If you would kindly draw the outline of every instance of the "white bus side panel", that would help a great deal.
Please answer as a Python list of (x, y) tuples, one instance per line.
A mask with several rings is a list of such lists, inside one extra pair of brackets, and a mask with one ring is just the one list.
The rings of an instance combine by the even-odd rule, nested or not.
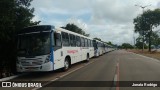
[(89, 50), (90, 54), (89, 53), (90, 57), (91, 59), (94, 55), (94, 47), (89, 47), (90, 52)]
[(62, 49), (57, 49), (57, 50), (53, 52), (54, 64), (54, 70), (64, 67), (64, 59), (62, 55), (63, 55), (63, 53)]

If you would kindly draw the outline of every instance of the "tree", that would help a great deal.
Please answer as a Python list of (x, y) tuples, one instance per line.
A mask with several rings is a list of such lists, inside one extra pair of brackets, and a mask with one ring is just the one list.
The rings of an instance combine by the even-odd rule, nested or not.
[(17, 31), (22, 29), (22, 28), (32, 25), (36, 25), (40, 23), (40, 21), (36, 21), (36, 22), (31, 21), (34, 16), (33, 14), (34, 10), (34, 8), (30, 8), (30, 2), (33, 0), (1, 0), (0, 3), (0, 7), (2, 11), (0, 15), (1, 16), (0, 21), (1, 22), (0, 27), (1, 28), (0, 33), (0, 40), (3, 40), (8, 41), (12, 39), (13, 39), (15, 32), (17, 32)]
[[(0, 59), (1, 57), (0, 63), (1, 69), (4, 73), (4, 69), (6, 72), (6, 70), (11, 72), (15, 72), (16, 65), (15, 67), (16, 59), (16, 32), (20, 30), (25, 27), (32, 25), (36, 25), (40, 23), (40, 21), (37, 21), (33, 22), (32, 19), (34, 17), (33, 12), (34, 12), (34, 8), (30, 8), (30, 4), (32, 0), (1, 0), (0, 3), (1, 12), (0, 15), (0, 34)], [(0, 72), (0, 77), (2, 77), (1, 74), (3, 72)]]
[(65, 27), (60, 27), (66, 29), (73, 32), (78, 33), (82, 35), (84, 35), (88, 37), (89, 37), (89, 34), (86, 34), (85, 31), (84, 31), (80, 28), (74, 24), (72, 23), (73, 24), (68, 23)]
[(118, 45), (117, 47), (118, 49), (122, 49), (124, 48), (120, 45)]
[(152, 33), (151, 39), (152, 43), (152, 45), (158, 46), (159, 44), (160, 46), (160, 37), (157, 33), (159, 32), (155, 31)]
[[(136, 45), (135, 43), (136, 48), (140, 49), (144, 48), (141, 46), (143, 45), (143, 41), (141, 36), (139, 36), (136, 40)], [(144, 47), (146, 50), (147, 46), (144, 42)]]
[(113, 42), (110, 41), (108, 42), (107, 43), (107, 44), (112, 45), (115, 45), (111, 43)]
[(94, 38), (93, 39), (101, 41), (101, 39), (96, 37)]
[(127, 43), (124, 43), (121, 45), (123, 49), (133, 49), (134, 48), (131, 44)]
[(149, 47), (149, 51), (151, 51), (151, 44), (152, 44), (151, 40), (152, 42), (151, 38), (153, 34), (151, 33), (153, 33), (152, 29), (155, 27), (157, 27), (160, 23), (160, 9), (154, 9), (156, 10), (151, 11), (153, 10), (148, 10), (144, 12), (144, 13), (140, 15), (135, 18), (133, 24), (134, 22), (135, 27), (133, 28), (135, 28), (135, 32), (141, 34), (139, 35), (144, 35), (146, 39), (147, 41), (148, 39)]

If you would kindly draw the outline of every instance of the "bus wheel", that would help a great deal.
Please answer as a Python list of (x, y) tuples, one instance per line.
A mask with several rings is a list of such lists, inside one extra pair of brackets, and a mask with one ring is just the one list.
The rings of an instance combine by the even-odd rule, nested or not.
[(68, 70), (70, 65), (69, 62), (68, 58), (66, 58), (64, 64), (63, 71), (67, 71)]

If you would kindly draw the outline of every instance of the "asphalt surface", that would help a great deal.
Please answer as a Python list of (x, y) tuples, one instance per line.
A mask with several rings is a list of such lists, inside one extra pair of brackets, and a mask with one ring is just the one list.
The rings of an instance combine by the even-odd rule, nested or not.
[[(143, 86), (139, 87), (140, 86), (134, 87), (132, 86), (133, 82), (135, 84), (144, 85), (146, 82), (148, 86), (150, 82), (156, 81), (160, 81), (160, 61), (146, 57), (132, 53), (121, 50), (117, 50), (109, 53), (107, 53), (97, 58), (95, 58), (91, 59), (89, 63), (85, 63), (83, 62), (72, 66), (67, 72), (63, 72), (59, 71), (46, 73), (31, 73), (25, 76), (19, 77), (13, 80), (14, 81), (53, 81), (46, 84), (41, 88), (24, 88), (23, 89), (24, 90), (71, 90), (120, 90), (160, 90), (160, 88), (158, 87), (153, 87), (152, 85), (156, 85), (160, 86), (160, 83), (154, 82), (150, 87)], [(19, 88), (4, 88), (6, 89), (4, 90), (14, 90), (21, 89), (23, 88)], [(58, 82), (62, 83), (58, 86), (53, 86), (56, 84), (52, 82)], [(5, 89), (3, 88), (1, 88), (0, 89)], [(122, 82), (125, 81), (124, 83)], [(67, 85), (69, 86), (64, 86)], [(49, 86), (51, 87), (46, 87)]]

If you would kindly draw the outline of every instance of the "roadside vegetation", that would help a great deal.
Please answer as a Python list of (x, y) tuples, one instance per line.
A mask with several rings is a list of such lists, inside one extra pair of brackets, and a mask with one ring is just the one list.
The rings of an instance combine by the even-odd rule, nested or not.
[[(135, 45), (132, 45), (128, 43), (123, 43), (123, 44), (118, 46), (118, 48), (123, 49), (134, 49), (131, 51), (138, 53), (142, 53), (147, 55), (150, 56), (149, 54), (154, 55), (158, 54), (160, 56), (159, 54), (160, 50), (160, 29), (156, 29), (160, 24), (160, 10), (159, 8), (157, 9), (151, 10), (149, 9), (145, 11), (141, 14), (140, 14), (135, 18), (133, 20), (134, 28), (134, 32), (139, 34), (138, 38), (136, 38), (134, 42), (135, 42)], [(148, 52), (146, 51), (148, 48)], [(141, 49), (143, 50), (140, 50)]]
[(32, 0), (1, 0), (0, 3), (1, 12), (0, 15), (0, 34), (0, 78), (7, 77), (16, 74), (16, 52), (17, 54), (16, 45), (16, 41), (17, 43), (16, 37), (16, 33), (23, 28), (28, 26), (35, 25), (39, 24), (41, 22), (39, 21), (32, 21), (33, 16), (34, 18), (33, 11), (34, 13), (34, 8), (30, 7), (31, 4), (30, 4)]
[(160, 46), (160, 30), (153, 31), (153, 29), (159, 26), (160, 24), (160, 9), (156, 9), (154, 10), (147, 10), (143, 12), (143, 13), (139, 15), (135, 18), (134, 19), (133, 24), (134, 22), (134, 29), (135, 33), (138, 33), (139, 35), (139, 36), (136, 40), (136, 44), (137, 48), (142, 48), (144, 42), (144, 48), (148, 48), (148, 50), (150, 53), (152, 48), (151, 46), (155, 45), (153, 46), (158, 47), (159, 44)]
[(143, 51), (139, 49), (129, 49), (126, 51), (133, 52), (134, 53), (143, 55), (149, 57), (154, 58), (160, 60), (160, 52), (156, 52), (154, 51), (150, 52), (149, 53), (147, 49), (143, 49), (145, 50)]

